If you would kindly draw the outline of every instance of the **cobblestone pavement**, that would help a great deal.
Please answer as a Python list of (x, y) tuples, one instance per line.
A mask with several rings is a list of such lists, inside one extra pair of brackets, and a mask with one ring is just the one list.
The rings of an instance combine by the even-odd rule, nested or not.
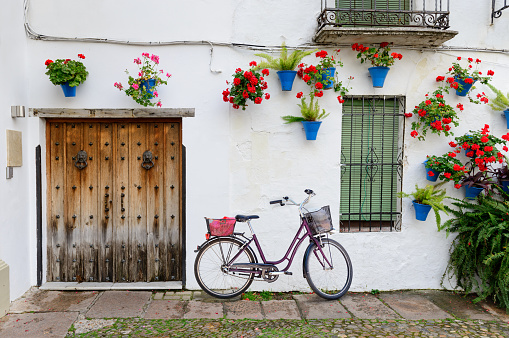
[(8, 315), (0, 319), (0, 337), (169, 337), (426, 337), (509, 337), (509, 315), (487, 303), (473, 304), (473, 296), (463, 297), (452, 292), (433, 290), (412, 290), (382, 293), (375, 295), (368, 293), (349, 293), (337, 301), (327, 301), (313, 294), (273, 294), (272, 300), (218, 300), (198, 291), (169, 291), (165, 292), (135, 291), (45, 291), (33, 288), (21, 298), (12, 303)]
[(493, 337), (502, 338), (509, 337), (509, 327), (508, 323), (494, 322), (453, 320), (422, 320), (418, 321), (402, 320), (390, 320), (384, 321), (378, 320), (356, 319), (352, 318), (340, 320), (231, 320), (224, 319), (218, 320), (197, 319), (193, 320), (159, 320), (125, 319), (117, 320), (115, 324), (96, 331), (92, 331), (81, 335), (70, 332), (67, 337), (247, 337), (367, 337)]

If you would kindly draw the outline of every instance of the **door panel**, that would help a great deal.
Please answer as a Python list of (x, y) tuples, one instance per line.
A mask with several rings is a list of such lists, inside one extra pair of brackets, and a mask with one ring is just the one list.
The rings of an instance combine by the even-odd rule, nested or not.
[(50, 121), (47, 126), (49, 155), (48, 160), (48, 281), (79, 281), (123, 282), (181, 280), (181, 275), (181, 188), (181, 124), (177, 122), (102, 122), (90, 121), (78, 122)]

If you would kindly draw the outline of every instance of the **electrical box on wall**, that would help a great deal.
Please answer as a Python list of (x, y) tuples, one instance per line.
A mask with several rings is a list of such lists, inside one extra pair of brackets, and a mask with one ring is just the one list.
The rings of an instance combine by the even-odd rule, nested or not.
[(7, 152), (7, 167), (18, 167), (22, 166), (22, 132), (13, 130), (6, 130), (7, 149), (6, 154)]

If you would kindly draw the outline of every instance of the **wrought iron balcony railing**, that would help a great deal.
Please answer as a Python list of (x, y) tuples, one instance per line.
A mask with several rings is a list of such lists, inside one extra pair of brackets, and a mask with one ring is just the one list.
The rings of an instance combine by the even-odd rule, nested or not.
[(416, 27), (442, 29), (443, 30), (449, 28), (449, 0), (321, 0), (321, 13), (318, 18), (319, 30), (325, 26), (348, 27)]

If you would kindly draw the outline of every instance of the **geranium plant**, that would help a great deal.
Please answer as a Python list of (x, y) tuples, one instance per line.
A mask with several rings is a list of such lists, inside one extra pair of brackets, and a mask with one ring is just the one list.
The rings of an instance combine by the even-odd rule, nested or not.
[(367, 47), (360, 44), (356, 43), (352, 45), (352, 50), (358, 51), (357, 58), (361, 60), (361, 63), (369, 62), (375, 67), (388, 67), (394, 64), (396, 59), (401, 60), (403, 55), (394, 52), (390, 54), (390, 44), (387, 42), (383, 42), (377, 47)]
[[(482, 61), (479, 59), (467, 58), (467, 65), (463, 68), (459, 62), (454, 62), (446, 74), (451, 75), (448, 76), (446, 81), (450, 84), (451, 87), (459, 91), (463, 91), (463, 85), (456, 81), (460, 80), (467, 84), (474, 84), (474, 82), (478, 81), (482, 84), (488, 84), (494, 74), (494, 70), (488, 70), (485, 77), (482, 72), (478, 70), (478, 66)], [(472, 85), (467, 94), (471, 102), (478, 104), (482, 102), (485, 103), (489, 103), (485, 93), (477, 94), (477, 99), (471, 99), (470, 94), (476, 87)], [(457, 61), (462, 61), (462, 57), (457, 57)]]
[(455, 138), (457, 144), (449, 144), (452, 146), (457, 145), (454, 147), (458, 150), (464, 150), (467, 156), (473, 159), (474, 163), (481, 171), (485, 171), (487, 169), (487, 165), (498, 162), (501, 163), (504, 161), (504, 156), (497, 147), (497, 145), (502, 146), (502, 150), (507, 152), (509, 150), (506, 144), (509, 139), (509, 133), (504, 135), (500, 138), (489, 134), (489, 125), (486, 124), (480, 131), (474, 131), (470, 130), (469, 133)]
[[(45, 63), (47, 71), (45, 74), (49, 76), (50, 81), (55, 85), (61, 85), (66, 83), (71, 87), (75, 87), (79, 85), (85, 81), (89, 73), (84, 65), (81, 61), (77, 61), (69, 59), (58, 59), (54, 61), (48, 58)], [(85, 56), (82, 54), (78, 54), (78, 58), (85, 59)]]
[[(450, 152), (441, 156), (428, 155), (425, 164), (426, 169), (434, 170), (439, 173), (438, 179), (448, 182), (449, 181), (453, 181), (456, 185), (460, 182), (464, 175), (465, 167), (460, 160), (456, 158), (456, 152)], [(435, 175), (431, 171), (431, 176)]]
[[(268, 99), (270, 98), (270, 94), (264, 92), (268, 87), (266, 82), (263, 76), (269, 76), (269, 70), (265, 68), (261, 70), (261, 74), (258, 70), (256, 61), (252, 61), (250, 64), (251, 68), (245, 71), (238, 67), (233, 75), (234, 78), (231, 84), (231, 87), (223, 91), (223, 101), (231, 103), (234, 109), (239, 109), (241, 106), (244, 111), (246, 108), (248, 99), (252, 101), (256, 104), (261, 104), (263, 98)], [(227, 81), (227, 85), (231, 83)]]
[(164, 72), (162, 69), (157, 69), (159, 62), (159, 56), (147, 53), (142, 53), (142, 58), (138, 58), (134, 59), (134, 63), (138, 66), (138, 77), (132, 77), (127, 69), (125, 72), (129, 76), (127, 89), (119, 82), (113, 85), (121, 91), (125, 91), (126, 95), (131, 97), (136, 102), (144, 106), (162, 106), (161, 100), (154, 102), (150, 101), (159, 96), (156, 87), (163, 84), (167, 85), (167, 80), (172, 76), (167, 72), (165, 76), (161, 77)]
[[(431, 130), (431, 132), (439, 135), (444, 134), (445, 136), (454, 135), (451, 129), (451, 125), (458, 126), (458, 117), (454, 108), (446, 103), (444, 96), (444, 88), (439, 88), (430, 95), (426, 94), (424, 100), (415, 107), (412, 113), (405, 113), (405, 116), (410, 118), (415, 115), (417, 121), (412, 121), (412, 129), (411, 136), (420, 140), (424, 140), (428, 130)], [(462, 104), (458, 104), (457, 107), (461, 112), (464, 109)]]

